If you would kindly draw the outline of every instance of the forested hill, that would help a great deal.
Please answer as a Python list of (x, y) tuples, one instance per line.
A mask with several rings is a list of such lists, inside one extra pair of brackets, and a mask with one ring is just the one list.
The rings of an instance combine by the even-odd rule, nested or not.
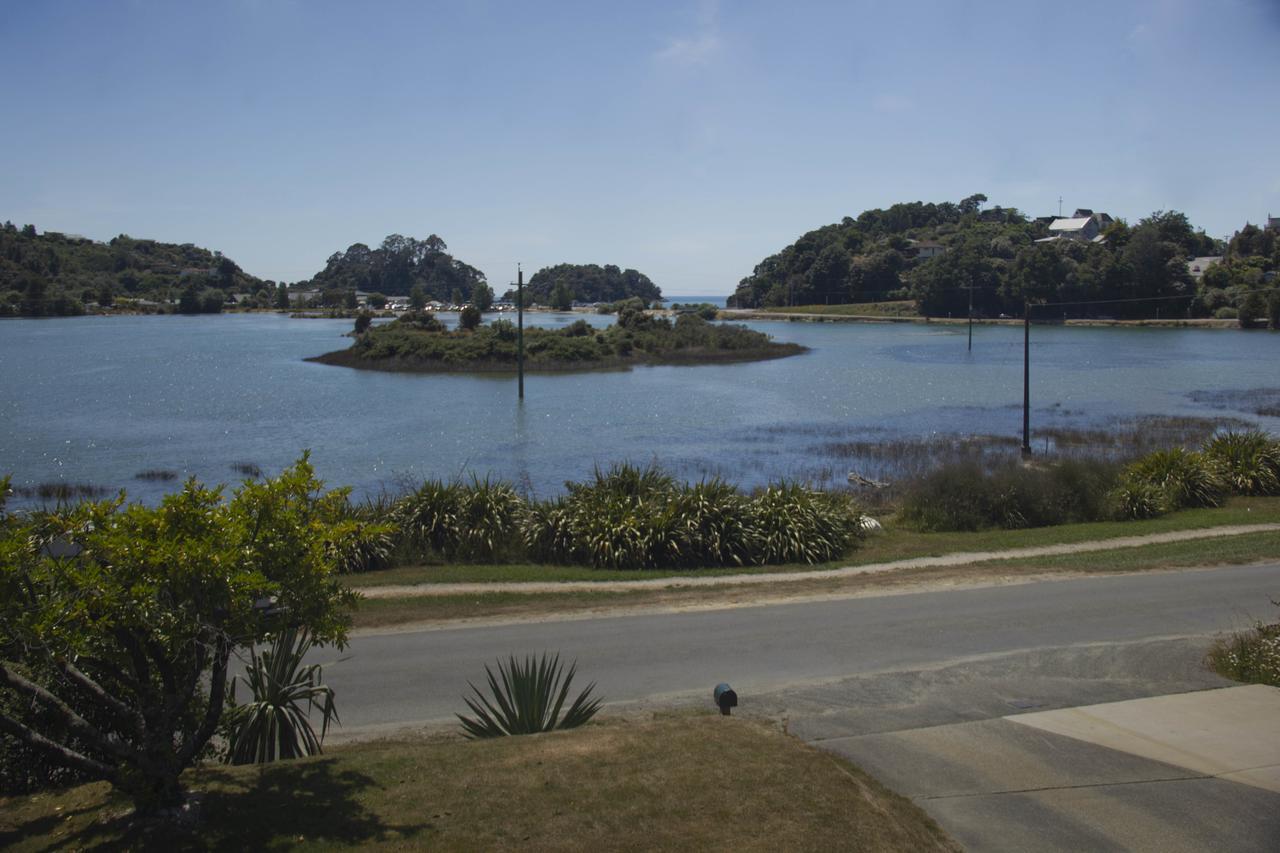
[(542, 268), (532, 276), (526, 286), (529, 301), (544, 304), (553, 304), (552, 293), (559, 287), (567, 291), (570, 301), (590, 303), (613, 302), (634, 297), (650, 302), (661, 299), (661, 291), (647, 276), (632, 269), (621, 270), (615, 265), (579, 264), (565, 264)]
[(211, 296), (209, 301), (221, 303), (227, 294), (258, 291), (267, 283), (243, 271), (235, 262), (219, 253), (189, 244), (172, 244), (120, 235), (105, 243), (78, 236), (48, 231), (39, 234), (33, 224), (19, 228), (9, 221), (0, 227), (0, 314), (21, 314), (29, 316), (80, 314), (88, 303), (110, 304), (117, 299), (175, 300), (188, 290)]
[[(979, 193), (958, 203), (904, 203), (870, 211), (803, 234), (795, 243), (761, 261), (730, 298), (730, 306), (750, 308), (914, 300), (920, 313), (930, 316), (965, 316), (971, 289), (977, 315), (1021, 314), (1025, 302), (1076, 303), (1055, 308), (1057, 315), (1136, 317), (1230, 316), (1257, 305), (1258, 293), (1274, 286), (1273, 271), (1280, 267), (1280, 239), (1249, 225), (1226, 245), (1194, 228), (1182, 212), (1156, 212), (1132, 225), (1099, 212), (1091, 217), (1088, 238), (1049, 240), (1052, 217), (1030, 218), (1014, 208), (981, 208), (988, 199)], [(1212, 266), (1197, 281), (1188, 262), (1195, 257), (1226, 255), (1225, 262)]]
[(336, 252), (328, 258), (326, 266), (309, 281), (297, 283), (296, 287), (310, 287), (323, 290), (356, 290), (393, 295), (409, 295), (415, 287), (420, 288), (426, 298), (449, 302), (460, 302), (470, 297), (477, 285), (486, 283), (483, 272), (449, 255), (445, 241), (434, 234), (422, 240), (394, 234), (385, 238), (377, 249), (361, 243), (352, 244), (345, 252)]

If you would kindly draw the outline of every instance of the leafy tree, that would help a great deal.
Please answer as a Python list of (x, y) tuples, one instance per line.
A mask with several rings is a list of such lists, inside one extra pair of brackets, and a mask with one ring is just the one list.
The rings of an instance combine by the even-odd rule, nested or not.
[(348, 309), (355, 309), (358, 305), (358, 299), (355, 290), (348, 290), (344, 296), (344, 307)]
[(1280, 288), (1276, 288), (1269, 293), (1267, 303), (1267, 315), (1270, 328), (1274, 330), (1280, 330)]
[(290, 299), (287, 285), (280, 283), (275, 290), (274, 302), (274, 306), (279, 309), (288, 309), (290, 306)]
[(461, 311), (459, 317), (459, 324), (461, 328), (469, 331), (477, 328), (480, 324), (482, 319), (480, 310), (475, 305), (467, 305)]
[(1263, 321), (1267, 320), (1267, 300), (1259, 290), (1253, 290), (1246, 295), (1239, 308), (1238, 321), (1241, 328), (1251, 328)]
[(373, 314), (366, 310), (358, 313), (355, 319), (354, 328), (354, 332), (358, 335), (367, 331), (371, 326), (373, 318)]
[(412, 310), (419, 311), (424, 309), (427, 301), (424, 291), (420, 285), (415, 285), (411, 290), (409, 294), (409, 303)]
[(344, 520), (346, 492), (324, 492), (305, 456), (275, 479), (241, 484), (229, 499), (192, 481), (154, 508), (124, 504), (124, 496), (9, 522), (0, 528), (0, 692), (13, 699), (0, 709), (0, 731), (87, 777), (105, 780), (132, 798), (141, 815), (181, 802), (180, 774), (204, 753), (223, 712), (230, 658), (235, 648), (262, 642), (273, 628), (286, 624), (307, 631), (318, 643), (344, 644), (354, 595), (336, 579), (334, 543), (349, 537), (357, 523)]
[(29, 275), (26, 280), (22, 300), (20, 304), (20, 312), (23, 316), (32, 317), (38, 317), (45, 316), (49, 313), (47, 285), (44, 279), (37, 275)]
[(450, 298), (451, 304), (458, 306), (463, 305), (465, 300), (461, 289), (455, 287), (452, 291)]
[(111, 307), (114, 302), (114, 292), (109, 282), (104, 282), (97, 291), (96, 297), (100, 306), (105, 307)]
[(559, 311), (566, 311), (572, 309), (573, 299), (573, 295), (571, 291), (564, 282), (558, 282), (549, 295), (549, 303), (552, 308)]
[(204, 313), (220, 313), (225, 303), (226, 297), (223, 291), (213, 288), (207, 288), (201, 293), (200, 302), (201, 306), (200, 310)]
[(482, 312), (486, 312), (490, 310), (494, 301), (494, 293), (491, 287), (485, 282), (479, 282), (472, 288), (472, 303)]
[(385, 308), (388, 302), (387, 297), (383, 294), (375, 292), (376, 293), (370, 293), (367, 298), (367, 304), (371, 307), (377, 309), (381, 309)]
[(526, 299), (530, 302), (550, 304), (551, 294), (558, 284), (562, 284), (570, 291), (570, 301), (591, 302), (614, 302), (634, 296), (649, 302), (661, 299), (661, 291), (648, 277), (633, 269), (621, 269), (615, 265), (577, 264), (561, 264), (544, 268), (534, 274), (525, 285)]
[(200, 293), (194, 283), (190, 283), (183, 291), (178, 304), (178, 311), (183, 314), (194, 314), (199, 313), (203, 310)]

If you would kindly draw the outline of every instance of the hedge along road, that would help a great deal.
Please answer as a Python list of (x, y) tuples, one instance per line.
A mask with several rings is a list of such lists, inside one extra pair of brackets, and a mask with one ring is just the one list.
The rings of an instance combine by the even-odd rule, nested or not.
[(562, 592), (661, 590), (676, 588), (771, 584), (819, 579), (834, 579), (886, 573), (909, 569), (959, 566), (996, 560), (1044, 557), (1139, 547), (1149, 545), (1280, 531), (1280, 523), (1224, 526), (993, 551), (963, 552), (811, 572), (782, 572), (727, 575), (671, 577), (616, 581), (495, 582), (483, 583), (425, 583), (358, 588), (366, 598), (395, 598), (461, 595), (502, 592), (536, 594)]
[(453, 627), (355, 636), (346, 651), (320, 650), (311, 659), (324, 665), (324, 681), (336, 691), (344, 738), (374, 735), (421, 723), (446, 721), (461, 710), (469, 681), (483, 684), (484, 666), (505, 655), (558, 651), (567, 660), (578, 659), (580, 686), (594, 680), (609, 703), (645, 701), (659, 706), (709, 702), (713, 685), (726, 680), (735, 687), (746, 711), (754, 695), (847, 676), (934, 666), (1021, 651), (1179, 637), (1207, 638), (1273, 615), (1270, 600), (1280, 594), (1280, 562), (1246, 566), (1050, 580), (1017, 585), (703, 611), (471, 627)]

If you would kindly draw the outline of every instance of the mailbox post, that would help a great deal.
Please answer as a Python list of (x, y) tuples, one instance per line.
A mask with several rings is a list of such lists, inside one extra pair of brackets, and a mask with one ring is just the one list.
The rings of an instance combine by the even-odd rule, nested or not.
[(736, 693), (728, 683), (720, 683), (713, 689), (713, 699), (720, 710), (722, 715), (729, 716), (732, 708), (738, 706), (738, 699)]

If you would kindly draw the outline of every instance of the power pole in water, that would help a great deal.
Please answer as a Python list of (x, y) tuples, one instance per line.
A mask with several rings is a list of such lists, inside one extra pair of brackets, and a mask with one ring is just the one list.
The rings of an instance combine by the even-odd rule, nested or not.
[(517, 294), (518, 316), (517, 349), (518, 379), (518, 397), (521, 402), (524, 398), (524, 352), (523, 329), (523, 274), (519, 264), (518, 265)]
[(1023, 436), (1021, 452), (1024, 459), (1031, 458), (1031, 449), (1029, 439), (1029, 340), (1030, 318), (1030, 302), (1025, 302), (1024, 307), (1024, 372), (1023, 395)]
[(968, 316), (968, 352), (972, 350), (973, 315), (973, 287), (971, 279), (968, 288), (969, 293)]

